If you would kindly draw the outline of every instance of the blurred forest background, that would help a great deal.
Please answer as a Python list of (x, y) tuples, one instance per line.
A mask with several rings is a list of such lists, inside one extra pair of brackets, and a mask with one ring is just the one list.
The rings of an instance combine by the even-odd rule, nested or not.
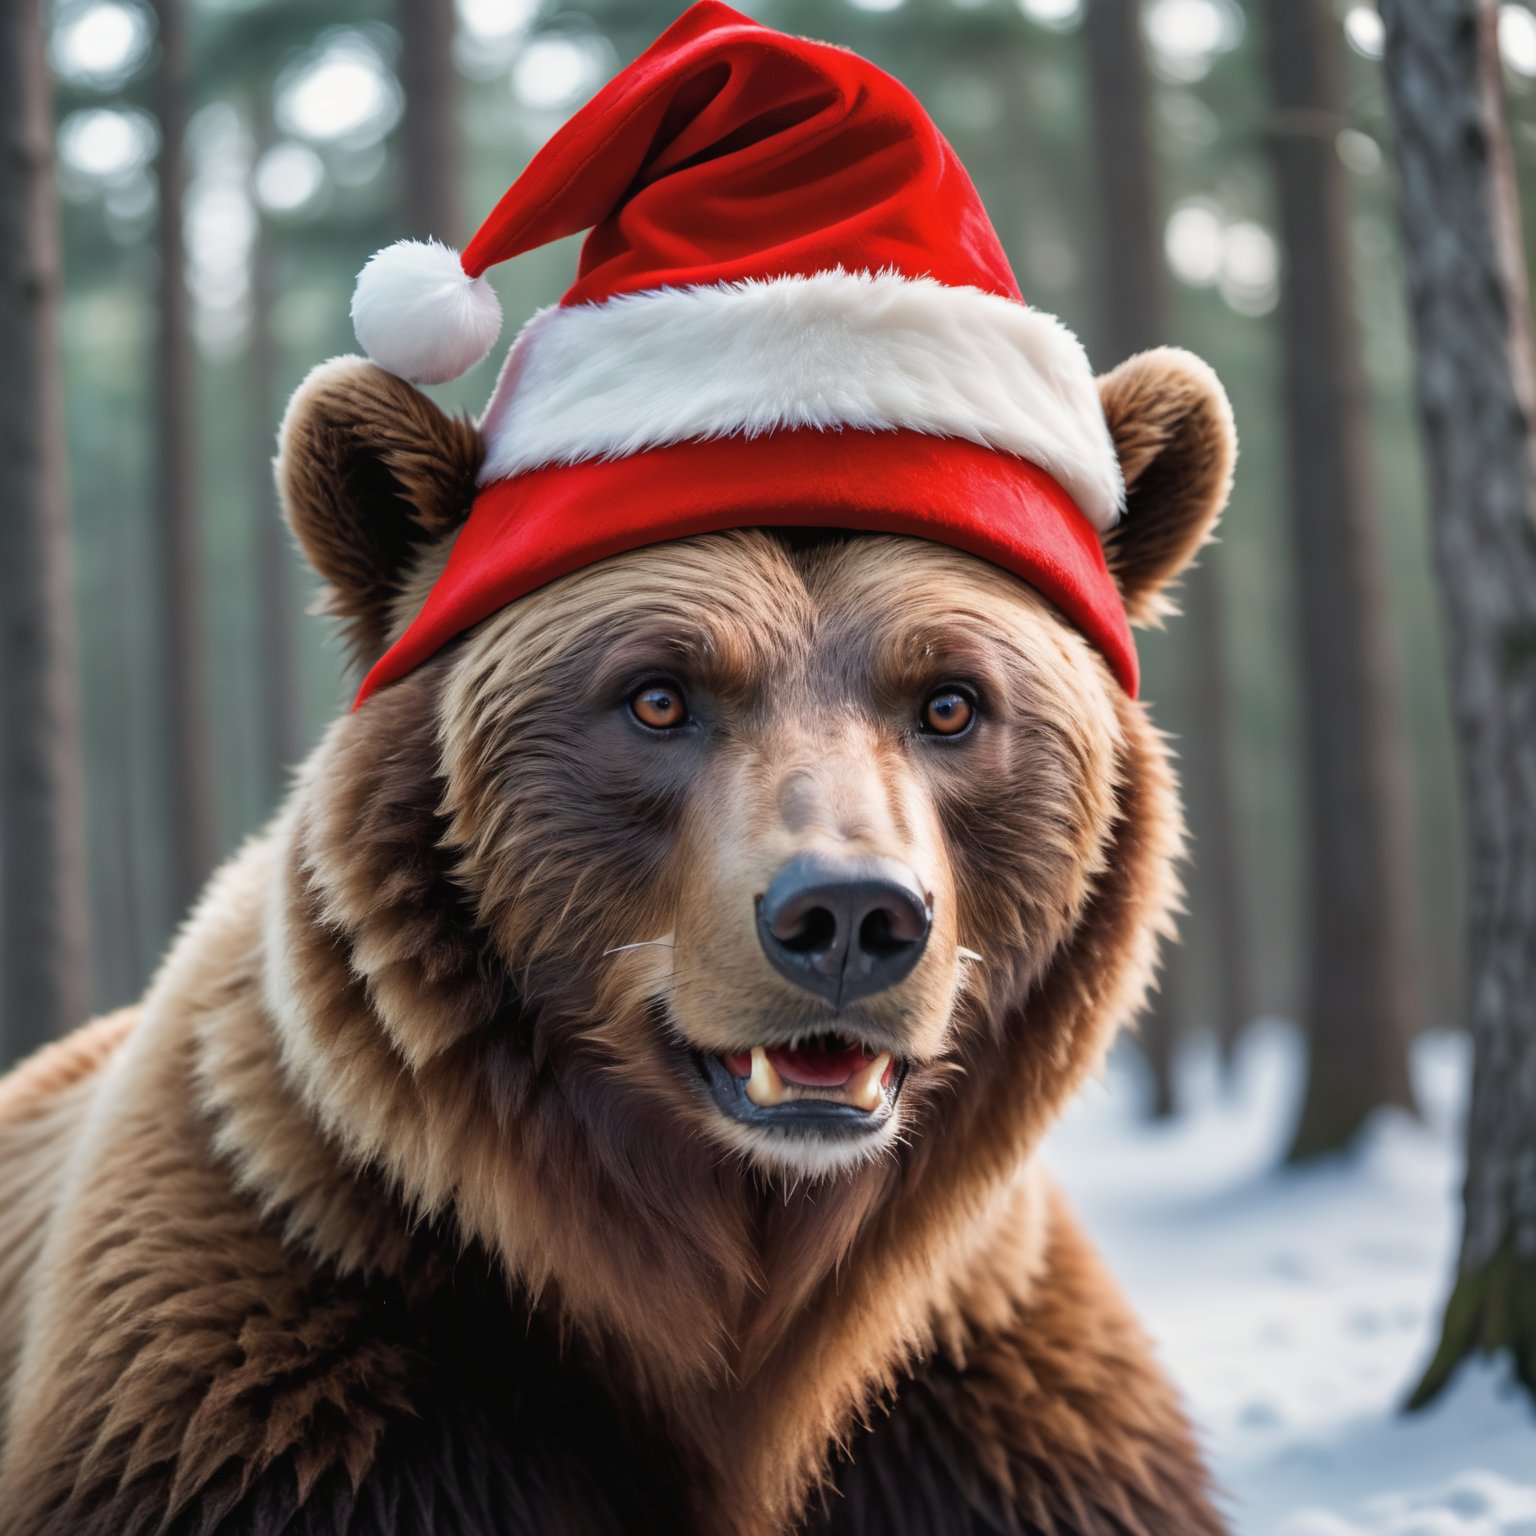
[[(915, 89), (977, 180), (1028, 297), (1077, 329), (1101, 369), (1158, 340), (1189, 346), (1212, 363), (1230, 391), (1243, 444), (1236, 491), (1220, 540), (1186, 591), (1186, 619), (1142, 640), (1147, 692), (1184, 761), (1195, 839), (1189, 918), (1146, 1040), (1156, 1069), (1175, 1030), (1214, 1032), (1227, 1043), (1259, 1016), (1301, 1017), (1342, 953), (1379, 953), (1391, 1033), (1463, 1022), (1462, 840), (1439, 608), (1433, 582), (1377, 9), (1368, 1), (1144, 0), (749, 0), (742, 8), (771, 24), (851, 45)], [(90, 899), (89, 1006), (99, 1011), (137, 996), (209, 867), (272, 814), (289, 773), (353, 687), (329, 624), (304, 613), (310, 586), (278, 522), (269, 464), (284, 399), (314, 362), (355, 348), (347, 311), (354, 276), (369, 254), (395, 238), (433, 235), (460, 247), (553, 128), (677, 15), (677, 0), (49, 0), (43, 11), (52, 78), (65, 290), (62, 325), (69, 501), (81, 679)], [(1526, 210), (1536, 209), (1536, 12), (1514, 2), (1500, 9), (1499, 45)], [(511, 327), (569, 283), (576, 250), (554, 246), (492, 273)], [(1354, 528), (1355, 629), (1340, 636), (1313, 594), (1327, 585), (1330, 525)], [(1281, 304), (1287, 217), (1318, 234), (1304, 278), (1322, 298), (1308, 310)], [(490, 363), (437, 397), (476, 411), (490, 391)], [(1298, 1143), (1338, 1144), (1355, 1120), (1347, 1104)], [(1368, 1064), (1377, 1098), (1400, 1096), (1390, 1049)], [(1338, 848), (1365, 803), (1377, 842)], [(1320, 384), (1287, 372), (1287, 361), (1321, 350)], [(0, 1018), (10, 1055), (32, 1041), (27, 1021)], [(1152, 1108), (1172, 1110), (1169, 1074), (1153, 1071)], [(1364, 656), (1365, 691), (1349, 692), (1350, 648)]]

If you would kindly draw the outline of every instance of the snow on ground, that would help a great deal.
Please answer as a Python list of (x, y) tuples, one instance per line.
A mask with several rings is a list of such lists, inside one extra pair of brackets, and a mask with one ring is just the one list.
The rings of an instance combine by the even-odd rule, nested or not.
[(1250, 1032), (1230, 1087), (1223, 1087), (1212, 1050), (1192, 1046), (1179, 1065), (1184, 1115), (1163, 1126), (1140, 1117), (1146, 1089), (1133, 1047), (1118, 1048), (1104, 1084), (1091, 1085), (1048, 1142), (1048, 1159), (1154, 1337), (1199, 1426), (1240, 1536), (1536, 1536), (1536, 1414), (1491, 1364), (1469, 1364), (1430, 1411), (1406, 1416), (1399, 1411), (1433, 1350), (1459, 1235), (1460, 1122), (1469, 1062), (1464, 1040), (1432, 1035), (1420, 1042), (1413, 1065), (1426, 1122), (1390, 1111), (1373, 1122), (1356, 1151), (1300, 1173), (1278, 1171), (1299, 1098), (1303, 1061), (1295, 1031), (1267, 1023)]

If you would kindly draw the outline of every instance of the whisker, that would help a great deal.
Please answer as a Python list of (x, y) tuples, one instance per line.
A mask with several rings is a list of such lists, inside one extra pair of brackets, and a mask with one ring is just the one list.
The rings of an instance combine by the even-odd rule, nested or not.
[(985, 964), (985, 959), (981, 954), (971, 949), (958, 945), (956, 952), (957, 958), (968, 961)]
[(647, 947), (675, 948), (675, 943), (668, 941), (638, 941), (635, 942), (612, 947), (602, 952), (604, 957), (615, 954)]

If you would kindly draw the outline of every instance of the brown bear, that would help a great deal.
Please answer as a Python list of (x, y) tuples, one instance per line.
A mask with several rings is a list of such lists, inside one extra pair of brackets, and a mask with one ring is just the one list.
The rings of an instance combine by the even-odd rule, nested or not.
[[(1165, 744), (1092, 648), (1027, 586), (971, 555), (910, 538), (742, 530), (652, 546), (591, 566), (525, 597), (334, 726), (305, 766), (279, 819), (216, 876), (141, 1005), (101, 1020), (22, 1065), (0, 1088), (0, 1523), (7, 1536), (199, 1533), (1035, 1532), (1193, 1536), (1223, 1529), (1174, 1394), (1034, 1154), (1042, 1132), (1141, 1003), (1174, 902), (1181, 823)], [(316, 370), (290, 407), (279, 468), (289, 520), (364, 660), (378, 654), (418, 605), (473, 490), (481, 436), (372, 364), (343, 360)], [(1235, 450), (1227, 403), (1211, 373), (1182, 352), (1138, 356), (1101, 381), (1129, 496), (1106, 553), (1133, 616), (1150, 618), (1224, 504)], [(829, 1039), (813, 996), (771, 963), (752, 904), (794, 858), (850, 846), (922, 876), (933, 929), (907, 974), (845, 1007)], [(833, 1099), (872, 1095), (879, 1113), (829, 1101), (825, 1121), (771, 1124), (783, 1108), (817, 1110), (789, 1044), (824, 1067), (868, 1046)], [(900, 890), (872, 960), (906, 965)], [(724, 1064), (745, 1053), (770, 1086), (758, 1106)]]
[[(1072, 335), (1024, 301), (968, 177), (911, 95), (855, 54), (779, 34), (702, 0), (545, 146), (463, 253), (407, 242), (369, 263), (353, 304), (364, 360), (326, 363), (299, 388), (281, 432), (278, 477), (288, 521), (369, 674), (302, 770), (276, 820), (216, 875), (141, 1002), (45, 1050), (0, 1083), (0, 1536), (982, 1536), (1216, 1536), (1223, 1528), (1176, 1397), (1039, 1163), (1041, 1135), (1143, 1001), (1176, 902), (1181, 821), (1166, 748), (1138, 702), (1130, 623), (1154, 620), (1227, 499), (1235, 446), (1227, 399), (1207, 368), (1179, 351), (1146, 352), (1098, 381)], [(575, 286), (522, 330), (479, 425), (450, 418), (415, 389), (484, 355), (499, 317), (486, 266), (589, 227)]]

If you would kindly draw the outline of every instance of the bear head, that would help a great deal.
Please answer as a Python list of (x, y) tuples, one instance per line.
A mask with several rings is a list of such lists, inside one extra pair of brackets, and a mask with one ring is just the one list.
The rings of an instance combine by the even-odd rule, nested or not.
[[(379, 1170), (422, 1213), (451, 1215), (535, 1290), (552, 1284), (575, 1316), (617, 1336), (666, 1332), (674, 1361), (710, 1358), (713, 1319), (765, 1288), (773, 1224), (791, 1310), (867, 1226), (895, 1211), (917, 1251), (925, 1212), (1008, 1176), (1144, 997), (1176, 897), (1181, 821), (1163, 742), (1090, 644), (1029, 586), (968, 553), (911, 538), (764, 528), (651, 545), (574, 572), (510, 604), (336, 723), (290, 803), (291, 863), (272, 914), (270, 1004), (307, 1105), (354, 1162)], [(319, 367), (297, 392), (282, 429), (278, 475), (288, 520), (360, 662), (375, 660), (419, 609), (470, 505), (483, 450), (478, 430), (373, 365), (345, 358)], [(1225, 394), (1203, 363), (1167, 348), (1135, 357), (1099, 381), (1128, 496), (1105, 553), (1132, 620), (1145, 625), (1169, 611), (1168, 588), (1208, 537), (1229, 491), (1236, 444)], [(671, 1276), (661, 1293), (643, 1282), (648, 1265)]]

